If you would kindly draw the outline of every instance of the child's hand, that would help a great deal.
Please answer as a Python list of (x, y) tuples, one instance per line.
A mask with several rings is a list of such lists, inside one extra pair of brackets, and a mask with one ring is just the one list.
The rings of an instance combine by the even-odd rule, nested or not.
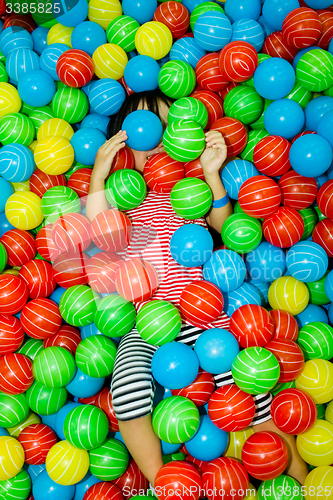
[(202, 154), (200, 158), (200, 162), (202, 167), (205, 174), (214, 174), (218, 172), (227, 158), (227, 148), (223, 137), (221, 133), (217, 131), (210, 131), (205, 134), (206, 138), (206, 147)]
[(126, 131), (120, 131), (114, 136), (105, 142), (99, 149), (96, 155), (94, 168), (93, 169), (93, 174), (95, 178), (99, 178), (105, 180), (108, 175), (114, 158), (117, 152), (126, 146), (125, 141), (127, 137)]

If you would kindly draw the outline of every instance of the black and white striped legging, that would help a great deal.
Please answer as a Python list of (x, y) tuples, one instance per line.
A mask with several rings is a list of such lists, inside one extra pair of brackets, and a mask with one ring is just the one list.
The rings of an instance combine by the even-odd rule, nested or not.
[[(112, 401), (115, 413), (118, 420), (123, 421), (130, 420), (149, 415), (153, 409), (153, 399), (155, 390), (155, 386), (151, 370), (151, 361), (154, 353), (159, 347), (149, 344), (143, 340), (135, 328), (130, 332), (123, 336), (118, 346), (111, 385)], [(271, 393), (267, 393), (253, 396), (256, 404), (256, 413), (251, 425), (255, 425), (266, 421), (271, 418), (270, 409), (272, 398)], [(188, 325), (183, 325), (181, 331), (176, 340), (189, 346), (193, 346), (198, 337), (204, 330)], [(219, 387), (229, 384), (235, 384), (230, 371), (225, 373), (219, 374), (214, 376), (216, 386)]]

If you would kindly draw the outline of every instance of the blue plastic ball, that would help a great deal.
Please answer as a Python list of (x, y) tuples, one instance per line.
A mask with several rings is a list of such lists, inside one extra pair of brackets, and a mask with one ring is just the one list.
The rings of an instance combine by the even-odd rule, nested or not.
[(317, 305), (313, 304), (309, 304), (301, 313), (295, 316), (295, 318), (298, 324), (299, 328), (301, 328), (307, 324), (310, 323), (319, 321), (328, 324), (328, 317), (326, 311), (321, 307)]
[(1, 427), (0, 428), (0, 436), (9, 436), (9, 434), (7, 430), (5, 428)]
[(34, 107), (39, 107), (44, 106), (50, 103), (56, 91), (56, 85), (51, 75), (43, 70), (35, 70), (21, 75), (18, 82), (18, 91), (22, 100), (27, 104)]
[(74, 500), (83, 500), (83, 498), (88, 489), (95, 484), (102, 482), (101, 480), (97, 478), (89, 472), (88, 472), (84, 478), (78, 483), (75, 486), (75, 495), (73, 499)]
[(293, 10), (299, 8), (300, 5), (298, 0), (265, 0), (262, 11), (264, 17), (268, 24), (276, 30), (281, 30), (285, 17)]
[[(5, 206), (8, 199), (14, 192), (14, 190), (12, 186), (5, 178), (1, 177), (0, 178), (0, 213), (4, 212), (5, 210)], [(0, 170), (1, 168), (1, 160), (0, 162)]]
[(268, 293), (271, 283), (272, 282), (262, 283), (257, 282), (253, 283), (252, 281), (248, 281), (259, 291), (261, 301), (260, 304), (262, 307), (266, 307), (269, 303), (268, 302)]
[[(174, 453), (179, 450), (179, 449), (181, 445), (179, 444), (174, 444), (166, 442), (162, 440), (161, 441), (162, 454), (170, 454)], [(171, 393), (170, 395), (172, 395)]]
[(260, 0), (225, 0), (225, 12), (229, 18), (233, 23), (241, 19), (247, 18), (251, 19), (258, 20), (261, 12), (261, 4)]
[(315, 177), (315, 178), (317, 185), (318, 191), (322, 185), (329, 180), (327, 173), (326, 173), (321, 175), (317, 177)]
[(173, 234), (170, 241), (170, 250), (172, 258), (178, 263), (185, 267), (194, 267), (201, 266), (211, 258), (213, 250), (213, 241), (212, 237), (207, 229), (196, 224), (185, 224), (185, 225), (177, 229)]
[(39, 26), (31, 33), (33, 40), (33, 49), (39, 56), (43, 51), (48, 46), (47, 41), (48, 29), (40, 26)]
[(87, 18), (88, 12), (88, 2), (85, 0), (66, 0), (64, 3), (60, 2), (53, 2), (53, 14), (57, 22), (64, 26), (69, 27), (74, 27), (83, 22)]
[(149, 21), (153, 20), (153, 17), (158, 5), (156, 0), (123, 0), (122, 3), (123, 14), (130, 16), (137, 20), (141, 25)]
[(91, 109), (91, 111), (106, 116), (110, 116), (115, 114), (118, 112), (126, 98), (126, 94), (124, 89), (120, 83), (113, 79), (108, 78), (104, 78), (97, 81), (90, 87), (88, 96)]
[(57, 483), (52, 480), (49, 476), (46, 470), (37, 476), (33, 486), (32, 491), (34, 500), (45, 500), (46, 498), (49, 500), (72, 500), (75, 493), (75, 485), (68, 486), (64, 486)]
[(87, 375), (78, 369), (74, 377), (71, 381), (66, 387), (67, 391), (74, 396), (81, 398), (91, 397), (97, 394), (102, 388), (105, 382), (105, 378), (94, 378)]
[(102, 334), (97, 328), (94, 322), (90, 324), (85, 326), (81, 328), (81, 335), (82, 339), (84, 339), (91, 336), (98, 335), (102, 335)]
[(22, 182), (28, 180), (34, 171), (35, 166), (33, 153), (31, 152), (29, 148), (21, 144), (16, 143), (7, 145), (1, 148), (0, 153), (0, 173), (3, 178), (11, 182)]
[(300, 50), (299, 51), (294, 58), (292, 63), (295, 70), (296, 70), (297, 64), (302, 56), (308, 52), (308, 51), (313, 50), (320, 49), (320, 47), (315, 46), (311, 46)]
[(56, 71), (56, 65), (58, 60), (61, 55), (69, 49), (67, 45), (60, 43), (56, 43), (48, 46), (42, 53), (40, 57), (40, 68), (47, 73), (52, 76), (53, 80), (60, 81)]
[(126, 142), (129, 147), (137, 151), (149, 151), (156, 147), (160, 143), (163, 132), (163, 127), (160, 118), (149, 110), (136, 110), (128, 115), (123, 122), (122, 126), (122, 130), (126, 131), (128, 138)]
[(192, 439), (186, 442), (186, 448), (190, 455), (199, 460), (210, 461), (222, 456), (226, 449), (228, 444), (229, 438), (228, 432), (218, 428), (211, 420), (208, 415), (200, 415), (200, 422), (198, 430)]
[(275, 29), (269, 25), (263, 16), (261, 15), (258, 20), (258, 21), (261, 25), (263, 29), (265, 38), (275, 31)]
[(296, 244), (291, 247), (287, 254), (286, 262), (287, 268), (291, 275), (298, 280), (304, 282), (311, 282), (319, 280), (323, 277), (328, 267), (328, 257), (325, 251), (321, 246), (314, 242), (308, 241), (304, 241)]
[(218, 374), (226, 372), (230, 370), (234, 359), (239, 352), (239, 346), (237, 341), (233, 335), (225, 329), (217, 328), (213, 328), (205, 331), (199, 336), (195, 343), (194, 350), (199, 360), (200, 367), (207, 372), (214, 374)]
[(0, 213), (0, 238), (8, 231), (11, 229), (14, 229), (14, 226), (10, 224), (6, 216), (5, 212)]
[(305, 125), (308, 130), (315, 131), (317, 132), (319, 122), (324, 115), (329, 111), (333, 110), (333, 98), (328, 96), (320, 96), (314, 99), (309, 102), (305, 108)]
[(224, 249), (215, 251), (210, 259), (203, 267), (203, 275), (205, 280), (214, 283), (223, 292), (230, 292), (238, 288), (244, 281), (246, 274), (246, 268), (243, 260), (240, 255), (233, 251)]
[(56, 432), (61, 441), (66, 439), (64, 434), (63, 429), (64, 422), (69, 412), (75, 408), (82, 405), (81, 403), (73, 402), (67, 402), (57, 413), (57, 414), (55, 422), (55, 426)]
[(54, 414), (41, 416), (42, 420), (42, 423), (49, 426), (50, 427), (56, 432), (56, 423), (57, 413)]
[(104, 144), (106, 139), (104, 134), (100, 130), (92, 128), (83, 128), (75, 132), (70, 142), (74, 149), (75, 157), (76, 161), (85, 165), (90, 166), (94, 165), (95, 161), (95, 157), (99, 148)]
[(124, 75), (125, 81), (129, 88), (135, 92), (140, 92), (154, 90), (158, 87), (158, 76), (160, 69), (160, 67), (157, 61), (150, 57), (145, 55), (139, 55), (129, 60), (125, 68)]
[(182, 343), (173, 341), (163, 345), (158, 348), (153, 355), (151, 365), (152, 375), (157, 382), (164, 387), (172, 389), (181, 389), (192, 383), (198, 375), (199, 365), (199, 360), (192, 348)]
[(33, 70), (40, 70), (39, 58), (37, 54), (31, 49), (25, 49), (23, 48), (12, 51), (9, 55), (6, 61), (6, 70), (9, 76), (12, 80), (17, 82), (19, 78), (22, 74), (27, 73)]
[(94, 22), (90, 21), (84, 21), (77, 25), (74, 29), (71, 35), (71, 42), (73, 49), (77, 49), (82, 50), (86, 52), (91, 56), (98, 47), (107, 43), (107, 39), (106, 34), (103, 28), (98, 24)]
[(324, 286), (325, 292), (330, 301), (333, 302), (333, 270), (331, 270), (326, 277)]
[(332, 0), (304, 0), (305, 2), (308, 6), (309, 7), (316, 10), (321, 9), (325, 9), (331, 6), (332, 4)]
[(259, 289), (255, 286), (249, 283), (243, 283), (239, 288), (231, 292), (223, 294), (224, 300), (224, 311), (230, 318), (235, 311), (235, 310), (242, 306), (242, 305), (251, 304), (261, 305), (261, 300), (262, 300)]
[(80, 125), (80, 128), (95, 128), (99, 130), (105, 134), (106, 136), (107, 132), (107, 129), (109, 121), (109, 117), (96, 113), (90, 113), (83, 119)]
[(195, 41), (197, 42), (200, 47), (208, 51), (217, 51), (221, 49), (230, 42), (232, 34), (232, 29), (230, 21), (224, 13), (216, 11), (209, 11), (202, 14), (195, 23), (193, 31)]
[(246, 255), (246, 266), (248, 273), (251, 278), (251, 283), (255, 285), (258, 283), (268, 283), (277, 279), (283, 275), (286, 269), (286, 258), (283, 249), (276, 247), (267, 242), (262, 242), (257, 248)]
[(191, 65), (194, 69), (199, 60), (206, 54), (206, 51), (200, 47), (194, 39), (190, 37), (185, 37), (178, 40), (174, 43), (170, 51), (169, 55), (171, 60), (180, 60), (186, 62)]
[(328, 310), (328, 314), (329, 322), (332, 326), (333, 322), (333, 303), (330, 303)]
[(55, 302), (59, 305), (59, 304), (61, 297), (66, 290), (66, 289), (61, 287), (57, 287), (55, 291), (47, 298), (49, 298)]
[(46, 470), (46, 466), (45, 464), (41, 464), (39, 465), (30, 465), (27, 470), (28, 473), (30, 477), (32, 484), (34, 483), (39, 474)]
[(254, 85), (255, 89), (263, 98), (271, 100), (281, 99), (290, 93), (295, 83), (296, 76), (292, 65), (287, 61), (280, 58), (273, 57), (265, 60), (258, 66), (254, 74)]
[(189, 11), (191, 14), (194, 9), (194, 8), (203, 3), (207, 1), (205, 0), (183, 0), (182, 3)]
[(16, 49), (21, 48), (33, 49), (34, 42), (32, 37), (30, 33), (26, 30), (18, 26), (11, 26), (2, 31), (0, 38), (0, 50), (5, 57), (7, 57), (11, 51)]
[(223, 168), (221, 175), (221, 179), (226, 190), (230, 198), (237, 200), (238, 198), (238, 193), (240, 188), (245, 181), (253, 176), (260, 175), (259, 171), (256, 168), (252, 163), (246, 160), (242, 160), (238, 159), (230, 162)]
[[(333, 148), (333, 110), (326, 112), (319, 121), (317, 128), (317, 134), (326, 139), (330, 144)], [(315, 100), (319, 98), (319, 97), (315, 99)]]
[(278, 135), (290, 140), (303, 130), (305, 119), (304, 112), (299, 104), (292, 100), (288, 99), (280, 99), (271, 103), (266, 110), (264, 116), (264, 122), (265, 128), (270, 135)]
[(292, 145), (289, 154), (289, 158), (292, 168), (301, 175), (308, 177), (313, 177), (325, 173), (332, 163), (333, 157), (332, 147), (328, 141), (322, 136), (315, 134), (308, 134), (298, 138)]
[(255, 49), (258, 53), (260, 51), (263, 45), (265, 38), (264, 32), (263, 28), (260, 23), (252, 19), (240, 19), (233, 24), (232, 29), (232, 34), (231, 41), (244, 41), (251, 44)]

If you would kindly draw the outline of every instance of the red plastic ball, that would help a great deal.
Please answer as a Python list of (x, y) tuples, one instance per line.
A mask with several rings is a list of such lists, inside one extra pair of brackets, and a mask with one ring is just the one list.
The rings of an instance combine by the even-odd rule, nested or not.
[(327, 49), (333, 37), (333, 12), (327, 9), (317, 11), (321, 23), (322, 31), (321, 35), (317, 41), (316, 45), (323, 49)]
[(227, 44), (221, 51), (219, 55), (219, 64), (220, 70), (223, 76), (230, 81), (239, 83), (250, 79), (253, 75), (258, 65), (258, 55), (254, 47), (250, 43), (243, 41), (234, 41)]
[(222, 90), (230, 83), (230, 79), (229, 79), (222, 75), (219, 64), (219, 55), (216, 53), (208, 53), (201, 58), (196, 65), (195, 70), (197, 81), (200, 86), (205, 90), (209, 90), (215, 92)]
[(76, 252), (80, 252), (84, 250), (89, 246), (91, 241), (90, 230), (91, 225), (89, 219), (83, 215), (78, 213), (71, 213), (61, 216), (54, 224), (52, 230), (52, 239), (58, 248), (64, 251), (70, 251), (75, 250)]
[(81, 202), (85, 205), (87, 200), (86, 196), (87, 197), (89, 193), (90, 183), (92, 172), (92, 168), (82, 168), (75, 171), (69, 178), (68, 182), (68, 186), (76, 192), (81, 199)]
[(333, 219), (326, 218), (322, 220), (316, 225), (312, 234), (312, 240), (316, 243), (320, 245), (326, 252), (329, 257), (333, 257)]
[(3, 26), (3, 30), (11, 26), (18, 26), (26, 30), (30, 33), (32, 33), (37, 27), (37, 26), (33, 19), (29, 17), (26, 15), (15, 14), (13, 13), (8, 16), (4, 22)]
[(218, 92), (218, 95), (224, 100), (227, 94), (234, 88), (240, 85), (240, 84), (235, 82), (231, 82), (226, 88), (221, 91)]
[(183, 388), (179, 389), (175, 389), (171, 390), (172, 395), (176, 395), (185, 397), (189, 399), (194, 402), (197, 407), (205, 405), (209, 400), (215, 389), (215, 383), (213, 375), (199, 368), (198, 374), (194, 381), (189, 385)]
[(172, 461), (161, 467), (155, 478), (155, 487), (159, 500), (168, 500), (176, 497), (179, 500), (199, 500), (202, 488), (202, 480), (200, 475), (195, 466), (185, 461)]
[(172, 159), (165, 153), (159, 153), (151, 156), (145, 164), (143, 174), (149, 188), (155, 192), (164, 193), (170, 193), (176, 183), (184, 178), (185, 174), (183, 163)]
[(39, 465), (45, 463), (48, 451), (57, 443), (57, 437), (54, 431), (48, 426), (44, 424), (33, 424), (24, 428), (18, 436), (18, 440), (23, 447), (25, 454), (25, 462), (30, 465)]
[(51, 188), (57, 186), (66, 186), (67, 182), (66, 176), (62, 174), (56, 175), (50, 175), (38, 169), (37, 168), (30, 178), (29, 183), (30, 191), (37, 194), (41, 199), (45, 193)]
[(14, 275), (8, 274), (0, 275), (0, 314), (15, 314), (19, 312), (27, 302), (29, 291), (28, 293), (28, 288), (25, 283), (21, 278)]
[(109, 428), (110, 432), (119, 432), (119, 426), (117, 418), (116, 418), (112, 402), (112, 392), (107, 388), (105, 388), (100, 392), (93, 405), (101, 409), (106, 415), (108, 419), (109, 423)]
[(188, 162), (184, 163), (184, 164), (185, 177), (192, 177), (197, 178), (203, 180), (205, 180), (205, 176), (201, 165), (200, 158), (196, 158), (198, 159)]
[(268, 350), (275, 355), (280, 367), (280, 376), (277, 382), (283, 383), (290, 382), (296, 379), (302, 371), (304, 367), (304, 356), (299, 346), (291, 340), (287, 339), (277, 339), (269, 342), (264, 348)]
[(123, 496), (121, 491), (118, 486), (110, 482), (99, 482), (90, 487), (83, 496), (83, 500), (123, 500)]
[(31, 300), (22, 310), (21, 317), (21, 325), (23, 329), (30, 337), (43, 340), (53, 336), (58, 332), (61, 326), (62, 320), (58, 305), (50, 299), (42, 298)]
[(223, 110), (223, 104), (222, 100), (218, 95), (211, 91), (205, 90), (199, 90), (194, 92), (191, 96), (201, 101), (205, 106), (207, 110), (208, 114), (208, 121), (205, 129), (210, 129), (213, 123), (215, 123), (218, 119), (222, 118), (224, 113)]
[(169, 28), (172, 34), (173, 38), (178, 38), (185, 34), (189, 26), (190, 22), (190, 15), (188, 10), (185, 6), (180, 3), (176, 1), (168, 1), (161, 4), (155, 11), (153, 19), (155, 21), (161, 22)]
[(19, 349), (23, 342), (24, 338), (24, 332), (21, 326), (20, 320), (14, 316), (7, 314), (0, 314), (0, 356), (11, 353)]
[(157, 271), (151, 263), (143, 259), (134, 258), (125, 262), (118, 270), (116, 274), (116, 279), (115, 283), (118, 294), (128, 301), (138, 302), (147, 300), (154, 294), (158, 287), (159, 281)]
[(127, 468), (125, 472), (118, 478), (112, 481), (122, 490), (123, 498), (127, 499), (134, 495), (132, 494), (136, 491), (138, 495), (140, 491), (144, 491), (148, 490), (149, 482), (141, 471), (135, 461), (131, 459)]
[(274, 331), (274, 325), (268, 312), (261, 306), (253, 304), (246, 304), (235, 310), (231, 317), (229, 330), (234, 336), (240, 345), (240, 346), (244, 348), (256, 346), (264, 347), (273, 337)]
[(249, 426), (253, 419), (255, 414), (255, 404), (252, 396), (244, 392), (235, 385), (226, 385), (216, 390), (211, 397), (208, 404), (208, 414), (213, 423), (220, 429), (224, 430), (227, 432), (234, 432), (242, 430)]
[(193, 281), (184, 288), (181, 293), (179, 305), (182, 316), (192, 324), (198, 326), (206, 324), (217, 319), (221, 314), (223, 310), (223, 297), (222, 293), (216, 285), (207, 281)]
[(50, 295), (55, 289), (57, 284), (54, 278), (53, 273), (52, 265), (44, 260), (35, 259), (30, 261), (20, 268), (19, 275), (23, 280), (26, 284), (28, 288), (29, 293), (29, 297), (33, 299), (46, 297)]
[(98, 214), (93, 220), (91, 224), (91, 233), (93, 242), (97, 247), (106, 252), (117, 252), (125, 248), (128, 244), (132, 235), (132, 226), (129, 218), (119, 210), (113, 209), (109, 209)]
[(124, 77), (123, 77), (117, 81), (123, 86), (123, 87), (125, 91), (127, 96), (131, 96), (129, 95), (136, 93), (131, 89), (130, 89), (128, 85), (126, 83)]
[(266, 176), (258, 175), (259, 176), (254, 176), (246, 180), (242, 185), (239, 191), (238, 198), (240, 206), (247, 215), (256, 218), (265, 218), (275, 213), (279, 208), (281, 200), (281, 192), (277, 183), (272, 179)]
[(52, 230), (53, 224), (47, 224), (39, 230), (37, 234), (35, 242), (37, 250), (42, 257), (48, 261), (52, 262), (62, 253), (60, 249), (54, 244), (52, 237)]
[(282, 195), (281, 204), (297, 210), (299, 210), (307, 208), (315, 201), (318, 189), (316, 181), (313, 177), (306, 177), (299, 174), (293, 170), (289, 170), (288, 172), (282, 175), (278, 182), (278, 186), (280, 187)]
[(79, 329), (69, 325), (63, 325), (57, 333), (48, 338), (44, 340), (43, 345), (44, 349), (48, 347), (56, 346), (65, 348), (74, 355), (76, 351), (78, 345), (82, 340)]
[[(202, 475), (205, 469), (209, 462), (207, 461), (200, 460), (195, 458), (191, 455), (187, 455), (185, 459), (187, 461), (195, 466), (201, 475)], [(184, 444), (185, 451), (187, 451)]]
[(227, 147), (227, 157), (235, 157), (243, 151), (246, 146), (248, 138), (247, 130), (245, 126), (238, 120), (233, 118), (227, 117), (223, 117), (218, 120), (212, 125), (211, 130), (215, 130), (219, 131), (222, 135), (224, 139), (225, 143)]
[(248, 473), (253, 477), (262, 481), (274, 479), (283, 473), (288, 463), (288, 451), (286, 445), (281, 437), (272, 432), (257, 432), (249, 437), (244, 444), (242, 451), (242, 462)]
[(314, 424), (317, 418), (317, 407), (312, 397), (304, 391), (297, 389), (284, 389), (277, 394), (274, 398), (271, 407), (271, 412), (272, 418), (277, 428), (286, 433), (296, 435), (303, 433), (310, 429)]
[(127, 146), (126, 146), (117, 152), (113, 160), (108, 177), (113, 173), (118, 170), (127, 169), (134, 169), (135, 165), (135, 158), (133, 153), (131, 149)]
[(288, 61), (288, 62), (292, 62), (299, 50), (289, 45), (286, 41), (283, 36), (282, 31), (277, 31), (272, 33), (266, 38), (261, 51), (265, 54), (269, 55), (272, 57), (279, 57), (284, 59)]
[(325, 216), (329, 218), (333, 218), (333, 180), (329, 180), (324, 183), (321, 187), (318, 192), (317, 198), (317, 202), (319, 209)]
[(114, 293), (116, 290), (115, 281), (117, 272), (123, 262), (123, 259), (115, 253), (99, 253), (90, 258), (87, 264), (87, 277), (89, 285), (92, 289), (100, 293)]
[(90, 82), (94, 74), (94, 64), (91, 57), (83, 50), (75, 49), (70, 49), (61, 54), (56, 63), (56, 71), (59, 78), (65, 85), (76, 88), (81, 87)]
[(284, 38), (289, 45), (298, 49), (301, 49), (309, 47), (315, 44), (321, 35), (322, 31), (322, 25), (318, 14), (315, 10), (308, 8), (301, 7), (293, 10), (286, 16), (283, 22), (282, 31)]
[(288, 312), (283, 310), (276, 309), (269, 312), (270, 315), (275, 328), (274, 333), (274, 339), (288, 339), (296, 342), (299, 332), (299, 328), (296, 320), (292, 314)]
[(243, 500), (246, 491), (249, 485), (249, 479), (248, 474), (244, 466), (235, 459), (224, 457), (223, 457), (212, 460), (206, 467), (202, 476), (203, 488), (207, 493), (209, 500)]
[(316, 132), (314, 131), (307, 130), (302, 132), (301, 132), (294, 137), (291, 141), (291, 144), (293, 144), (298, 138), (303, 136), (306, 135), (310, 134), (311, 135), (316, 135)]
[(269, 176), (279, 176), (285, 174), (291, 167), (289, 160), (289, 153), (291, 145), (287, 139), (279, 136), (268, 136), (258, 142), (254, 149), (253, 156), (253, 161), (257, 169), (262, 173)]
[(263, 232), (264, 236), (268, 242), (277, 247), (284, 248), (292, 246), (299, 242), (304, 232), (304, 223), (300, 214), (292, 208), (288, 207), (280, 207), (274, 214), (266, 218), (263, 223)]
[(89, 258), (87, 254), (83, 253), (77, 253), (65, 252), (55, 259), (53, 266), (53, 273), (56, 283), (60, 286), (64, 288), (69, 288), (76, 285), (83, 285), (87, 284), (87, 265)]
[(10, 353), (0, 357), (0, 391), (1, 391), (7, 394), (14, 395), (20, 394), (26, 392), (30, 387), (34, 381), (34, 377), (32, 371), (32, 361), (25, 355), (17, 353)]
[(11, 266), (16, 266), (20, 267), (31, 260), (35, 257), (37, 251), (35, 242), (34, 238), (31, 233), (27, 231), (19, 229), (12, 229), (3, 234), (3, 235), (0, 239), (0, 241), (4, 246), (7, 252), (8, 258), (7, 264)]

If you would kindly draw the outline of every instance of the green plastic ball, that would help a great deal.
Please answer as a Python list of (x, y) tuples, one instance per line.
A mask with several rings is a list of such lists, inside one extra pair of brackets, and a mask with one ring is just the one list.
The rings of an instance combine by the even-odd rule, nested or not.
[[(38, 0), (38, 9), (33, 0), (31, 2), (32, 5), (35, 5), (35, 8), (28, 11), (33, 12), (32, 16), (37, 25), (46, 28), (50, 28), (57, 23), (57, 21), (53, 14), (53, 10), (48, 7), (48, 0)], [(33, 11), (36, 10), (36, 12)]]
[(296, 78), (301, 85), (312, 92), (319, 92), (324, 91), (333, 85), (333, 56), (327, 51), (322, 49), (310, 50), (302, 56), (299, 60), (296, 67)]
[(68, 182), (70, 176), (75, 172), (80, 169), (84, 168), (88, 168), (92, 169), (94, 167), (84, 165), (75, 161), (74, 162), (72, 166), (71, 166), (69, 170), (67, 170), (64, 174)]
[(247, 253), (257, 248), (261, 241), (262, 237), (262, 229), (259, 221), (245, 214), (240, 214), (233, 214), (228, 217), (223, 224), (221, 234), (223, 243), (227, 246), (227, 248), (238, 253)]
[(102, 335), (96, 335), (85, 338), (78, 345), (75, 355), (75, 360), (78, 368), (85, 374), (91, 377), (98, 378), (109, 376), (113, 371), (117, 348), (112, 340)]
[(314, 209), (316, 212), (318, 218), (318, 222), (319, 222), (327, 217), (322, 213), (317, 205), (316, 206), (315, 204)]
[(276, 478), (271, 480), (266, 480), (262, 482), (258, 490), (258, 500), (303, 500), (302, 488), (299, 482), (292, 477), (285, 475), (281, 475)]
[(110, 294), (101, 299), (97, 304), (97, 310), (95, 316), (94, 322), (99, 331), (103, 334), (109, 337), (120, 337), (131, 331), (135, 323), (136, 311), (133, 304), (120, 296), (116, 294)]
[(110, 22), (107, 28), (106, 32), (107, 38), (109, 43), (115, 44), (119, 46), (124, 50), (128, 52), (135, 50), (135, 37), (136, 33), (140, 26), (140, 25), (135, 19), (131, 17), (126, 15), (122, 15), (117, 17)]
[(6, 58), (0, 50), (0, 62), (4, 64), (6, 63)]
[(224, 107), (225, 115), (239, 120), (244, 124), (250, 124), (258, 120), (262, 113), (264, 108), (264, 99), (257, 93), (255, 89), (249, 86), (240, 85), (229, 91), (224, 100)]
[(19, 112), (24, 114), (28, 116), (35, 108), (32, 106), (28, 104), (23, 101), (22, 102), (21, 108)]
[(90, 464), (89, 472), (102, 481), (111, 481), (121, 476), (126, 470), (129, 460), (128, 452), (124, 444), (116, 439), (111, 438), (107, 440), (100, 446), (89, 452)]
[(11, 395), (0, 392), (0, 426), (6, 428), (15, 426), (19, 424), (25, 420), (28, 415), (29, 411), (29, 407), (27, 399), (25, 394)]
[(94, 321), (94, 317), (96, 312), (96, 303), (99, 295), (89, 287), (85, 285), (76, 285), (67, 289), (61, 297), (59, 304), (60, 313), (65, 321), (73, 326), (77, 326), (79, 327), (86, 326)]
[(254, 395), (270, 391), (274, 387), (278, 380), (280, 375), (280, 369), (279, 364), (275, 356), (267, 350), (261, 347), (249, 347), (238, 353), (233, 362), (231, 370), (233, 379), (238, 387), (245, 392)]
[(76, 213), (80, 212), (81, 208), (81, 204), (80, 199), (77, 193), (72, 189), (66, 186), (54, 186), (47, 190), (43, 196), (41, 202), (41, 209), (43, 216), (47, 219), (47, 223), (53, 223), (61, 216), (67, 213)]
[(281, 383), (277, 383), (270, 392), (271, 392), (273, 396), (275, 396), (283, 390), (288, 389), (296, 388), (296, 385), (294, 380), (290, 382)]
[[(260, 54), (259, 52), (258, 57), (258, 66), (265, 60), (271, 58), (271, 56), (267, 54)], [(251, 77), (251, 78), (243, 82), (242, 81), (242, 85), (246, 85), (250, 86), (254, 88), (254, 76)]]
[(36, 380), (26, 393), (27, 401), (30, 408), (33, 412), (42, 415), (50, 415), (56, 413), (59, 409), (63, 407), (66, 402), (67, 398), (67, 390), (64, 388), (48, 388)]
[(175, 461), (182, 461), (186, 459), (186, 455), (183, 453), (179, 451), (171, 454), (163, 454), (162, 457), (164, 464)]
[(147, 192), (147, 187), (143, 177), (138, 171), (127, 169), (123, 169), (115, 172), (107, 179), (105, 190), (105, 194), (107, 199), (112, 206), (120, 210), (129, 210), (137, 207), (142, 203), (146, 196)]
[(204, 2), (196, 6), (193, 10), (190, 19), (190, 23), (191, 31), (193, 31), (194, 27), (195, 24), (199, 17), (206, 12), (213, 11), (221, 12), (222, 13), (224, 12), (221, 6), (220, 6), (214, 2), (210, 1), (206, 2)]
[(8, 82), (9, 77), (8, 76), (5, 65), (1, 62), (0, 63), (0, 82)]
[(333, 328), (324, 322), (316, 322), (308, 323), (300, 329), (297, 341), (303, 352), (305, 360), (316, 359), (324, 359), (329, 361), (333, 356)]
[(304, 110), (307, 105), (312, 99), (312, 93), (298, 82), (296, 82), (292, 90), (285, 98), (288, 99), (292, 100), (298, 103), (302, 108)]
[(2, 272), (6, 266), (8, 258), (8, 255), (6, 249), (2, 243), (0, 241), (0, 272)]
[(318, 419), (322, 420), (326, 420), (325, 419), (326, 406), (323, 404), (317, 404), (317, 421)]
[(331, 97), (333, 97), (333, 86), (330, 87), (322, 93), (325, 95)]
[(163, 145), (167, 154), (176, 161), (187, 162), (197, 159), (202, 153), (206, 147), (205, 135), (200, 125), (196, 121), (184, 119), (173, 122), (167, 127), (163, 135)]
[(212, 194), (209, 186), (202, 180), (195, 178), (188, 177), (178, 181), (172, 189), (170, 199), (173, 210), (181, 217), (192, 220), (202, 217), (210, 210), (212, 202)]
[(136, 323), (137, 329), (140, 335), (147, 343), (159, 346), (172, 341), (176, 338), (180, 331), (181, 327), (181, 317), (177, 308), (169, 302), (160, 300), (154, 300), (147, 303), (142, 307), (137, 316)]
[(242, 159), (252, 162), (253, 162), (253, 154), (255, 147), (260, 140), (270, 135), (268, 133), (266, 130), (251, 130), (248, 134), (248, 139), (247, 144), (245, 148), (240, 155)]
[(22, 469), (17, 475), (8, 480), (0, 481), (0, 500), (26, 500), (29, 496), (31, 488), (31, 480), (29, 475), (26, 470)]
[(76, 371), (76, 367), (73, 355), (65, 348), (56, 346), (52, 346), (44, 349), (36, 358), (33, 363), (33, 374), (35, 379), (47, 387), (52, 388), (58, 388), (66, 386), (72, 379)]
[(70, 411), (64, 421), (64, 433), (66, 440), (78, 449), (90, 450), (98, 447), (102, 445), (106, 439), (109, 431), (109, 427), (108, 420), (105, 414), (101, 409), (91, 405), (82, 405)]
[(315, 304), (318, 305), (322, 305), (329, 304), (330, 300), (327, 296), (325, 292), (325, 282), (328, 272), (325, 273), (325, 274), (320, 280), (312, 282), (306, 283), (307, 288), (308, 286), (310, 298), (309, 299), (309, 303)]
[(171, 106), (168, 113), (168, 123), (169, 125), (175, 121), (183, 119), (187, 119), (192, 120), (198, 123), (203, 129), (206, 127), (208, 120), (208, 114), (207, 109), (203, 103), (197, 99), (190, 97), (183, 97), (183, 98), (176, 100)]
[(198, 430), (200, 421), (199, 412), (195, 404), (188, 398), (180, 396), (171, 396), (161, 401), (156, 407), (153, 413), (152, 420), (153, 429), (159, 438), (166, 442), (174, 444), (182, 443), (192, 438)]
[(241, 207), (238, 201), (237, 201), (234, 206), (233, 208), (234, 210), (234, 214), (245, 214), (245, 213)]
[(309, 238), (309, 236), (311, 236), (313, 231), (315, 227), (318, 222), (318, 217), (316, 211), (312, 208), (308, 208), (299, 210), (298, 211), (302, 218), (304, 223), (304, 232), (302, 236), (301, 240), (305, 240)]
[(6, 145), (14, 143), (18, 143), (23, 145), (28, 146), (33, 142), (35, 134), (35, 128), (33, 122), (26, 115), (19, 113), (12, 113), (4, 116), (0, 119), (0, 141), (2, 145)]
[(264, 101), (264, 107), (263, 111), (258, 120), (250, 124), (251, 129), (256, 130), (265, 130), (264, 121), (264, 116), (266, 111), (268, 107), (273, 101), (266, 99)]
[(35, 339), (27, 339), (22, 345), (16, 352), (22, 354), (26, 355), (28, 357), (33, 361), (39, 354), (44, 348), (43, 345), (43, 341)]
[(54, 118), (54, 114), (51, 107), (49, 106), (45, 106), (37, 108), (36, 108), (32, 110), (28, 113), (28, 116), (32, 121), (35, 127), (35, 138), (37, 138), (37, 134), (40, 127), (43, 123), (49, 119), (50, 119)]
[(187, 96), (193, 92), (196, 84), (196, 75), (194, 70), (191, 65), (186, 62), (178, 60), (173, 60), (165, 63), (160, 70), (158, 76), (158, 82), (160, 90), (166, 95), (174, 99), (179, 99)]
[(88, 101), (87, 97), (84, 92), (76, 88), (65, 87), (56, 91), (51, 103), (52, 110), (56, 118), (60, 118), (66, 121), (71, 124), (80, 122), (87, 115), (89, 107)]

